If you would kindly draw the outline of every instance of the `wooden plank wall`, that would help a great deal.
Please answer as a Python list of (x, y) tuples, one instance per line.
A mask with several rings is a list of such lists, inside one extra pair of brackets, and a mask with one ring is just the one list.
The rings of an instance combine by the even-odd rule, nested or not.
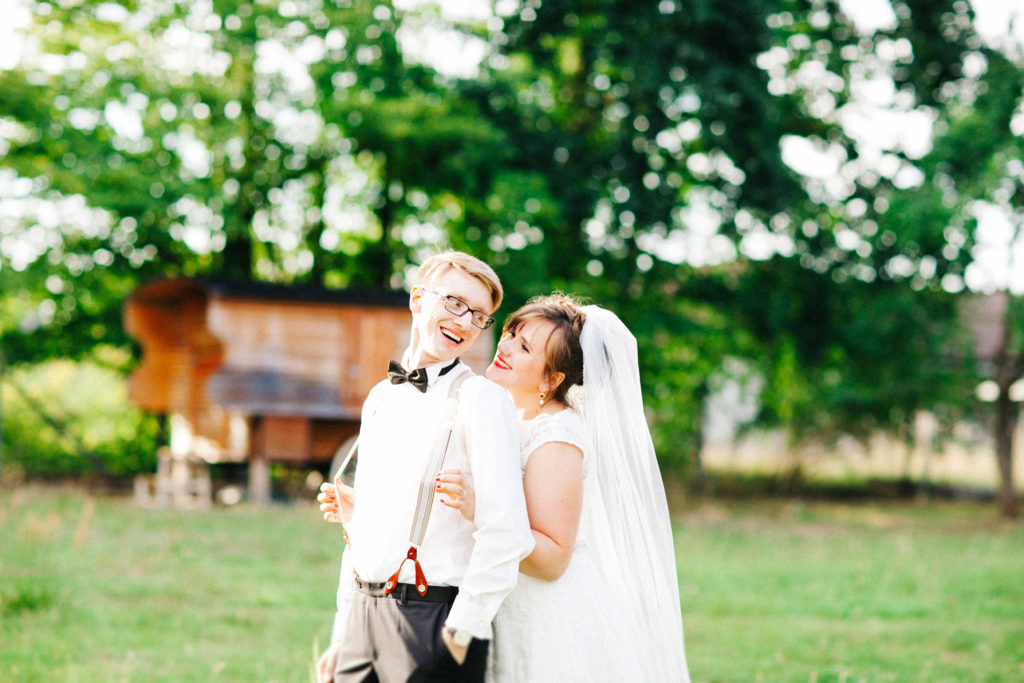
[[(210, 304), (208, 322), (213, 333), (222, 339), (229, 340), (224, 349), (223, 368), (230, 371), (274, 373), (291, 381), (330, 389), (333, 401), (349, 419), (358, 419), (363, 400), (373, 385), (385, 376), (388, 359), (400, 356), (408, 342), (408, 311), (389, 307), (342, 306), (336, 304), (304, 303), (235, 299), (214, 299)], [(310, 415), (313, 406), (280, 406), (278, 412)]]
[[(129, 380), (130, 398), (145, 410), (185, 417), (192, 433), (194, 454), (210, 461), (258, 456), (273, 461), (328, 461), (340, 443), (357, 430), (362, 403), (373, 385), (385, 378), (388, 360), (401, 358), (409, 339), (411, 316), (407, 307), (223, 296), (187, 279), (156, 282), (125, 302), (125, 328), (143, 347), (143, 358)], [(478, 372), (485, 370), (493, 354), (495, 330), (486, 331), (463, 360)], [(217, 386), (213, 401), (207, 391), (212, 376)]]

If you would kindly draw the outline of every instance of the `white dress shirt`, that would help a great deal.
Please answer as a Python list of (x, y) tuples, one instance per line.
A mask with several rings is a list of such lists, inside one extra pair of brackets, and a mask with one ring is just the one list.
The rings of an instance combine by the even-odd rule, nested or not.
[[(492, 638), (491, 623), (500, 604), (516, 583), (519, 561), (531, 552), (534, 544), (526, 510), (520, 465), (518, 421), (510, 397), (501, 387), (481, 376), (471, 376), (461, 386), (453, 434), (442, 469), (458, 468), (471, 478), (476, 494), (475, 522), (466, 521), (457, 511), (441, 504), (435, 494), (426, 533), (417, 555), (430, 586), (459, 586), (459, 593), (445, 624), (483, 639)], [(364, 582), (384, 582), (396, 571), (407, 554), (418, 492), (453, 378), (472, 371), (461, 363), (442, 376), (438, 375), (450, 362), (428, 365), (428, 388), (425, 393), (410, 385), (382, 381), (373, 388), (364, 403), (355, 478), (356, 502), (347, 531), (350, 544), (344, 551), (337, 599), (338, 609), (332, 641), (344, 639), (341, 617), (354, 588), (353, 569)], [(403, 564), (399, 582), (416, 584), (412, 560)]]

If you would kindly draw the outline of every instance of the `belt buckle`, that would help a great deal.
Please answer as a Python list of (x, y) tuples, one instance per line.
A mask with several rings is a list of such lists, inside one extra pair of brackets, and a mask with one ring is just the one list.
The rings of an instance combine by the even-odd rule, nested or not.
[(382, 585), (367, 581), (356, 575), (355, 578), (355, 582), (358, 589), (366, 594), (370, 597), (385, 597), (387, 596)]

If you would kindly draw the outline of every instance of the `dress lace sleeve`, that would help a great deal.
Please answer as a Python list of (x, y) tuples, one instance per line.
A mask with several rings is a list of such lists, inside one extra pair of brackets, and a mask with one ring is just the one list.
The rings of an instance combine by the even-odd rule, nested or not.
[(524, 470), (531, 454), (542, 445), (553, 442), (563, 442), (578, 447), (585, 455), (588, 449), (582, 425), (577, 414), (572, 409), (566, 409), (552, 415), (543, 415), (534, 419), (521, 423), (522, 450), (521, 454), (522, 466)]

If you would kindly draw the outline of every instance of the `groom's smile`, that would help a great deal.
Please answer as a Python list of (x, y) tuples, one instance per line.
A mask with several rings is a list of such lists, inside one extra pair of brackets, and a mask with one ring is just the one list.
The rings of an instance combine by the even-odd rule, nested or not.
[(441, 334), (458, 346), (460, 344), (465, 340), (462, 336), (457, 334), (446, 327), (442, 326), (441, 328)]

